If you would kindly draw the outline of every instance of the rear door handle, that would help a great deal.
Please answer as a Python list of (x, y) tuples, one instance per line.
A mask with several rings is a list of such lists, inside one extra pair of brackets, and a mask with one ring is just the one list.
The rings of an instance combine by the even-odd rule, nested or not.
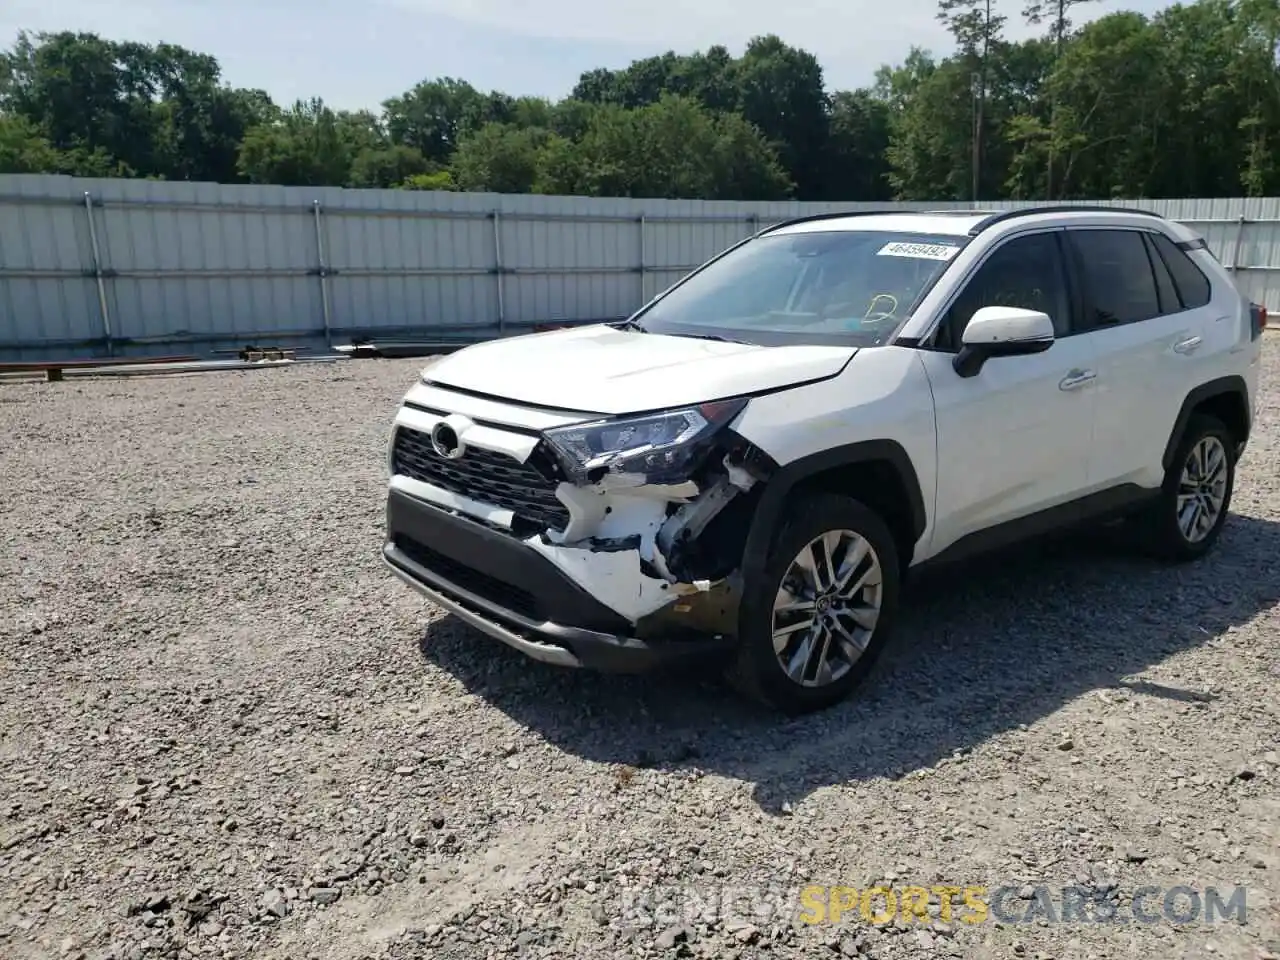
[(1059, 389), (1065, 391), (1073, 390), (1082, 386), (1096, 378), (1096, 372), (1091, 370), (1079, 369), (1078, 368), (1070, 371), (1059, 383)]
[(1202, 338), (1197, 335), (1185, 338), (1175, 343), (1172, 349), (1177, 353), (1185, 355), (1193, 352), (1202, 344)]

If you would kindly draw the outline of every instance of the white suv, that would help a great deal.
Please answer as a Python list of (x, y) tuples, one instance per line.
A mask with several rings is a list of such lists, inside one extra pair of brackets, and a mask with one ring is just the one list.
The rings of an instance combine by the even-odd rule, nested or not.
[(981, 212), (843, 214), (805, 218), (768, 228), (713, 259), (625, 320), (474, 345), (430, 365), (399, 408), (390, 447), (385, 561), (399, 577), (468, 623), (538, 660), (568, 666), (627, 671), (717, 657), (740, 687), (788, 713), (821, 708), (841, 699), (865, 676), (889, 636), (904, 574), (925, 562), (951, 560), (1079, 521), (1129, 516), (1144, 545), (1168, 560), (1204, 555), (1220, 534), (1253, 416), (1265, 312), (1244, 300), (1202, 239), (1182, 225), (1138, 211), (1072, 206)]

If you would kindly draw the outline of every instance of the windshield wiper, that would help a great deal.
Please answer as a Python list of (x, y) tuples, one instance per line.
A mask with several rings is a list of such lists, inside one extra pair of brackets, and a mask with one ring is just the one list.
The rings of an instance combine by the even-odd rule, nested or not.
[(674, 336), (745, 345), (757, 345), (749, 341), (732, 338), (717, 334), (712, 334), (676, 333), (670, 335)]
[[(727, 337), (722, 335), (710, 333), (669, 333), (665, 335), (746, 345), (757, 345), (749, 341)], [(636, 320), (628, 319), (612, 325), (614, 329), (623, 330), (631, 329), (643, 333), (651, 332)]]

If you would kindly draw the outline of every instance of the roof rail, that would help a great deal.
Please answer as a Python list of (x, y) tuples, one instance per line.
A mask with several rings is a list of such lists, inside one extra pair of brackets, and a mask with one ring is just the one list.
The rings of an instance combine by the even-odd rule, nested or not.
[(975, 236), (997, 223), (1023, 216), (1047, 213), (1086, 212), (1126, 213), (1165, 219), (1162, 214), (1147, 210), (1118, 206), (1075, 204), (1062, 204), (1006, 209), (985, 218), (970, 228), (969, 236)]
[(998, 208), (941, 208), (939, 209), (927, 209), (902, 211), (932, 216), (989, 216), (1004, 212)]
[(757, 232), (756, 236), (784, 227), (810, 222), (861, 216), (869, 216), (890, 215), (915, 212), (890, 209), (878, 209), (874, 210), (856, 210), (815, 214), (783, 220), (762, 228)]

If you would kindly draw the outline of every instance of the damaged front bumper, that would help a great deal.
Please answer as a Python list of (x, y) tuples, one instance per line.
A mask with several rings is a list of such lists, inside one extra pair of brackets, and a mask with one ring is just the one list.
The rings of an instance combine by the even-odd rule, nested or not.
[[(523, 540), (474, 518), (445, 509), (413, 494), (414, 482), (395, 477), (388, 492), (385, 562), (400, 579), (466, 622), (532, 658), (557, 665), (611, 672), (642, 672), (677, 663), (722, 657), (733, 649), (739, 594), (734, 577), (699, 583), (671, 582), (641, 569), (641, 553), (627, 537), (612, 543), (596, 538), (592, 546), (557, 544), (539, 536)], [(632, 502), (628, 524), (645, 512), (642, 505)], [(624, 512), (610, 507), (609, 515)]]

